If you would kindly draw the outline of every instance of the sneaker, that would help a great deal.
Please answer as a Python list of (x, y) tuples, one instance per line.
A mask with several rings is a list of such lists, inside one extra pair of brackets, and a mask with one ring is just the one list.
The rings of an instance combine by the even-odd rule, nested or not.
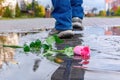
[(79, 17), (76, 17), (72, 18), (72, 24), (73, 28), (77, 28), (78, 29), (83, 30), (82, 19), (78, 18)]
[(49, 34), (50, 35), (58, 34), (56, 35), (60, 38), (69, 38), (73, 37), (74, 34), (72, 30), (68, 30), (62, 31), (54, 29), (52, 29)]

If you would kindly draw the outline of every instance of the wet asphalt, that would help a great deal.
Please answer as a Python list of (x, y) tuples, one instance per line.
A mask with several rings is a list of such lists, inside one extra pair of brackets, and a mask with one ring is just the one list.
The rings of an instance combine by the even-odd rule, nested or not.
[[(85, 73), (84, 80), (118, 80), (120, 79), (119, 75), (120, 75), (120, 38), (119, 33), (120, 29), (119, 24), (120, 18), (86, 18), (83, 20), (84, 30), (79, 32), (77, 32), (83, 36), (77, 36), (79, 37), (78, 40), (74, 41), (75, 42), (80, 42), (80, 45), (86, 45), (90, 46), (91, 50), (91, 54), (90, 63), (87, 65), (85, 65), (89, 68), (87, 68)], [(41, 58), (39, 57), (31, 54), (31, 55), (26, 55), (22, 54), (22, 52), (18, 50), (16, 53), (18, 54), (15, 57), (16, 59), (19, 63), (19, 65), (8, 64), (10, 65), (8, 66), (4, 65), (3, 69), (0, 70), (0, 80), (50, 80), (50, 78), (53, 73), (53, 72), (60, 66), (53, 63), (51, 63), (48, 61), (43, 62), (40, 64), (44, 64), (37, 70), (39, 71), (35, 72), (31, 69), (33, 69), (34, 61), (37, 58)], [(3, 32), (16, 31), (14, 32), (24, 31), (28, 32), (33, 30), (48, 28), (53, 28), (55, 21), (53, 18), (49, 18), (45, 19), (41, 18), (36, 18), (34, 19), (30, 19), (6, 20), (1, 20), (0, 23), (0, 31)], [(29, 44), (29, 42), (34, 40), (37, 38), (44, 39), (48, 36), (48, 32), (44, 31), (43, 32), (35, 34), (29, 34), (20, 38), (20, 44), (22, 44), (26, 42), (27, 40)], [(51, 66), (47, 67), (48, 65), (49, 62)], [(47, 72), (49, 73), (44, 73)]]

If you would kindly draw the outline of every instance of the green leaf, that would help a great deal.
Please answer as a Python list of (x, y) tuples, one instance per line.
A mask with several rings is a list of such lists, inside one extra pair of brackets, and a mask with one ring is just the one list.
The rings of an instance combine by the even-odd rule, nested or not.
[(26, 44), (24, 44), (24, 49), (23, 47), (24, 51), (25, 52), (29, 52), (30, 51), (30, 47)]
[(30, 48), (35, 48), (35, 43), (33, 42), (30, 43)]
[(73, 56), (73, 47), (67, 47), (69, 48), (65, 48), (65, 50), (63, 54), (67, 55), (69, 57)]
[(41, 46), (41, 42), (38, 38), (35, 42), (35, 47), (40, 48)]
[(43, 54), (43, 56), (47, 57), (48, 56), (52, 56), (52, 54), (46, 52), (46, 53)]
[(48, 56), (52, 56), (55, 52), (53, 51), (47, 50), (47, 52), (43, 53), (43, 56), (48, 57)]
[(67, 45), (66, 44), (65, 49), (70, 47), (71, 46)]
[(54, 35), (54, 40), (55, 38), (56, 43), (62, 43), (65, 42), (56, 35)]
[(49, 36), (46, 40), (46, 41), (49, 45), (53, 45), (51, 44), (55, 43), (55, 37), (53, 36)]
[(42, 46), (45, 51), (49, 49), (49, 45), (45, 44), (42, 44)]

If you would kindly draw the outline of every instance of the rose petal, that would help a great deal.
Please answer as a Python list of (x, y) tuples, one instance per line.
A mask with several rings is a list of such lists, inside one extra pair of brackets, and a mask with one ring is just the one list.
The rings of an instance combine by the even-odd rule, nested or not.
[(88, 46), (84, 46), (82, 50), (81, 56), (82, 55), (90, 55), (90, 50)]
[(81, 55), (81, 49), (83, 49), (83, 46), (76, 46), (73, 50), (75, 55)]
[(85, 65), (89, 64), (89, 61), (83, 61), (82, 64)]

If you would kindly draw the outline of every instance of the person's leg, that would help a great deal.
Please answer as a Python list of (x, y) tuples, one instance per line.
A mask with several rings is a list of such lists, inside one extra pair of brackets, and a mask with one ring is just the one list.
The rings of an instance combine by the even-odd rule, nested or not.
[(57, 37), (63, 38), (72, 37), (74, 34), (72, 30), (73, 29), (72, 26), (72, 10), (70, 0), (52, 0), (52, 2), (54, 9), (52, 13), (52, 16), (56, 19), (55, 28), (56, 29), (53, 29), (49, 34), (51, 35), (56, 34), (59, 36)]
[(72, 17), (80, 17), (78, 18), (83, 19), (84, 15), (83, 7), (82, 6), (83, 0), (71, 0), (72, 12)]
[(52, 0), (53, 5), (54, 9), (52, 13), (52, 15), (56, 20), (55, 29), (58, 30), (72, 30), (72, 12), (70, 0)]
[(83, 30), (82, 22), (83, 16), (84, 18), (84, 13), (82, 5), (83, 1), (84, 0), (71, 0), (72, 14), (72, 24), (73, 28), (80, 28), (78, 29)]

